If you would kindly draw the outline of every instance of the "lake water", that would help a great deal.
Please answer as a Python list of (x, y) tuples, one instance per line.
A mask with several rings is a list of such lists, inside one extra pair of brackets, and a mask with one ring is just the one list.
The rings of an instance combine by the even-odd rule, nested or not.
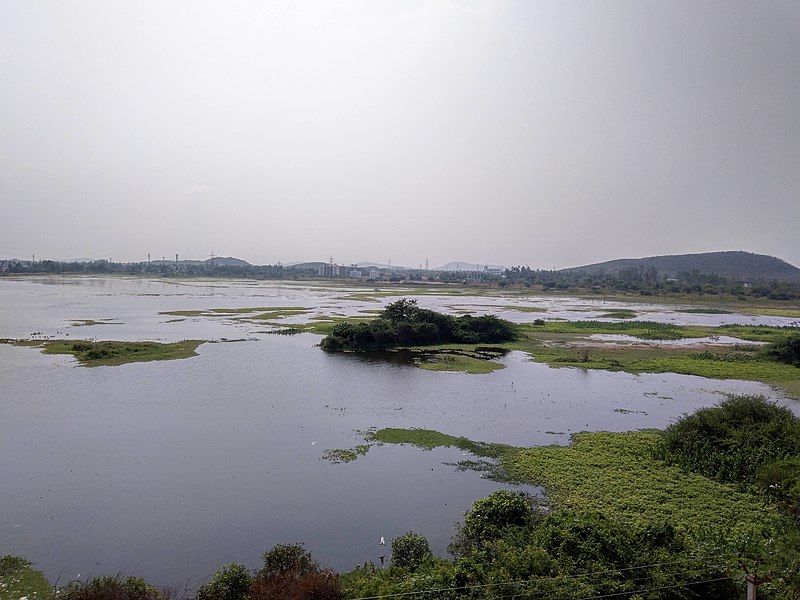
[[(453, 525), (473, 501), (504, 485), (444, 464), (465, 459), (458, 449), (422, 451), (412, 447), (376, 446), (353, 463), (333, 464), (321, 459), (325, 449), (351, 447), (363, 441), (358, 432), (373, 427), (423, 427), (480, 440), (521, 445), (566, 443), (575, 431), (663, 427), (684, 412), (720, 401), (722, 393), (763, 393), (795, 407), (768, 386), (750, 382), (713, 380), (670, 374), (631, 374), (548, 368), (515, 351), (502, 358), (507, 368), (485, 375), (429, 372), (410, 366), (321, 352), (317, 335), (280, 336), (263, 334), (264, 326), (225, 318), (189, 318), (176, 322), (158, 312), (226, 307), (303, 306), (314, 310), (286, 321), (301, 321), (315, 315), (361, 314), (395, 298), (342, 299), (359, 291), (315, 285), (236, 281), (171, 281), (97, 277), (0, 279), (0, 338), (54, 337), (174, 341), (180, 339), (247, 340), (200, 345), (197, 358), (94, 368), (79, 368), (69, 356), (42, 355), (37, 349), (0, 345), (0, 554), (22, 554), (36, 562), (52, 580), (121, 572), (143, 576), (158, 584), (195, 587), (220, 565), (234, 560), (257, 566), (261, 552), (279, 542), (303, 541), (322, 564), (344, 570), (388, 552), (377, 544), (411, 529), (426, 534), (437, 552), (444, 553)], [(436, 309), (492, 312), (519, 321), (545, 317), (586, 318), (626, 304), (567, 298), (520, 299), (424, 295), (419, 303)], [(716, 324), (733, 322), (789, 325), (791, 318), (685, 314), (668, 307), (645, 305), (633, 308), (665, 322)], [(111, 319), (119, 325), (70, 326), (74, 319)], [(510, 311), (508, 305), (541, 305), (545, 313)]]

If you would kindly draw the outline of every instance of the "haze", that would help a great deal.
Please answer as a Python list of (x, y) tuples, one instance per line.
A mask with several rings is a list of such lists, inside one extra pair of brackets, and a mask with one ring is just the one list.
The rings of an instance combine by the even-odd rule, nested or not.
[(341, 262), (368, 260), (413, 265), (461, 260), (553, 268), (627, 256), (734, 249), (768, 253), (800, 265), (800, 4), (795, 1), (747, 2), (528, 2), (449, 1), (227, 2), (105, 2), (2, 0), (0, 12), (0, 257), (145, 259), (147, 254), (193, 258), (231, 254), (259, 264), (333, 258)]

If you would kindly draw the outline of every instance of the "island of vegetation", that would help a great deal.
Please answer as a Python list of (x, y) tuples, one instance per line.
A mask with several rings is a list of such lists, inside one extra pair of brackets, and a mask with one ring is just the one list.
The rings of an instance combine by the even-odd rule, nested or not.
[(121, 341), (59, 340), (15, 340), (3, 339), (0, 343), (40, 348), (44, 354), (66, 354), (74, 356), (80, 365), (88, 367), (103, 366), (114, 366), (137, 362), (184, 359), (197, 355), (196, 349), (204, 342), (200, 340), (186, 340), (170, 343), (146, 341), (141, 342)]
[[(390, 304), (375, 319), (336, 317), (291, 326), (291, 333), (308, 331), (325, 335), (321, 343), (323, 349), (331, 352), (346, 351), (373, 353), (390, 350), (399, 356), (405, 356), (415, 365), (426, 369), (487, 373), (504, 365), (493, 360), (510, 349), (526, 352), (533, 360), (555, 367), (572, 367), (641, 373), (675, 373), (719, 379), (735, 379), (759, 381), (780, 389), (792, 397), (800, 397), (800, 332), (797, 327), (726, 325), (712, 327), (629, 320), (612, 322), (599, 320), (575, 321), (547, 321), (540, 318), (528, 323), (515, 324), (493, 316), (452, 316), (417, 307), (415, 300), (402, 299)], [(607, 342), (592, 337), (600, 334), (625, 335), (629, 342)], [(724, 346), (713, 341), (721, 335), (740, 339), (741, 343)], [(681, 339), (707, 340), (690, 345), (668, 344)]]
[[(761, 600), (797, 600), (800, 596), (800, 420), (789, 410), (759, 397), (731, 397), (717, 406), (685, 416), (663, 431), (577, 433), (570, 445), (523, 448), (474, 441), (429, 430), (386, 429), (372, 432), (370, 444), (409, 443), (426, 450), (451, 445), (500, 464), (510, 480), (545, 487), (546, 499), (503, 488), (474, 503), (456, 529), (446, 557), (435, 556), (423, 534), (409, 532), (391, 541), (391, 564), (387, 567), (368, 562), (345, 574), (322, 568), (300, 544), (279, 544), (264, 553), (257, 571), (240, 562), (225, 565), (197, 590), (196, 600), (329, 600), (422, 597), (448, 600), (517, 598), (567, 600), (606, 597), (652, 600), (727, 600), (744, 596), (744, 568), (773, 574), (757, 591)], [(86, 582), (72, 582), (56, 589), (24, 558), (9, 556), (0, 559), (0, 600), (59, 598), (67, 600), (170, 600), (175, 594), (135, 577), (101, 576)], [(360, 447), (336, 462), (347, 462), (367, 452)]]

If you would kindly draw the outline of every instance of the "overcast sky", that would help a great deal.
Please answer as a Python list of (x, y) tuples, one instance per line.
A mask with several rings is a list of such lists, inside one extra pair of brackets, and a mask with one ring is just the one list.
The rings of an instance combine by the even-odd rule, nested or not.
[(800, 1), (494, 1), (488, 0), (148, 1), (0, 0), (0, 257), (145, 259), (180, 254), (183, 259), (231, 254), (258, 263), (327, 259), (415, 265), (459, 260), (552, 268), (623, 257), (741, 248), (776, 255), (800, 266)]

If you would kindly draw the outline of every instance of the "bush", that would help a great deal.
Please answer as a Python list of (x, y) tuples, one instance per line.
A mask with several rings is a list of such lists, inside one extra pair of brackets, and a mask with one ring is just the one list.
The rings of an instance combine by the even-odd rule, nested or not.
[(391, 547), (392, 553), (391, 555), (392, 565), (398, 567), (414, 571), (428, 558), (433, 556), (427, 540), (423, 535), (413, 532), (408, 532), (392, 540)]
[(64, 589), (64, 599), (69, 600), (165, 600), (165, 593), (146, 583), (143, 579), (136, 577), (128, 577), (124, 579), (120, 576), (99, 576), (84, 584), (75, 582)]
[(463, 554), (486, 542), (501, 536), (511, 527), (525, 525), (531, 521), (533, 515), (531, 501), (524, 493), (507, 490), (498, 490), (486, 497), (475, 502), (470, 510), (465, 513), (464, 522), (459, 528), (449, 549), (455, 555)]
[(264, 565), (249, 589), (248, 600), (341, 600), (342, 594), (338, 574), (329, 570), (321, 570), (318, 564), (304, 548), (301, 544), (279, 544), (262, 555)]
[(759, 396), (740, 396), (729, 398), (715, 407), (699, 410), (691, 415), (685, 416), (665, 430), (661, 457), (684, 468), (721, 481), (748, 484), (754, 483), (760, 470), (767, 464), (800, 454), (800, 420), (787, 408), (779, 406)]
[(262, 553), (263, 566), (258, 575), (262, 578), (285, 575), (290, 575), (298, 578), (310, 573), (319, 571), (319, 566), (309, 552), (305, 550), (302, 544), (277, 544), (270, 550)]
[(264, 578), (258, 578), (251, 587), (248, 600), (339, 600), (343, 598), (338, 574), (329, 570), (323, 570), (308, 573), (298, 578), (289, 572)]
[(800, 367), (800, 335), (791, 335), (769, 344), (762, 349), (762, 355), (769, 360), (786, 363), (795, 366)]
[(246, 565), (235, 563), (230, 563), (217, 570), (210, 581), (201, 586), (196, 593), (197, 600), (241, 600), (246, 597), (252, 581), (252, 574)]
[(516, 327), (511, 323), (497, 317), (488, 315), (477, 317), (467, 315), (456, 317), (418, 307), (415, 300), (402, 299), (388, 305), (378, 318), (367, 322), (337, 323), (322, 341), (320, 346), (327, 351), (340, 351), (344, 350), (371, 351), (400, 346), (420, 346), (444, 343), (495, 343), (513, 340), (516, 336)]
[(758, 484), (767, 495), (775, 500), (786, 510), (800, 519), (800, 457), (794, 457), (769, 463), (758, 472)]

